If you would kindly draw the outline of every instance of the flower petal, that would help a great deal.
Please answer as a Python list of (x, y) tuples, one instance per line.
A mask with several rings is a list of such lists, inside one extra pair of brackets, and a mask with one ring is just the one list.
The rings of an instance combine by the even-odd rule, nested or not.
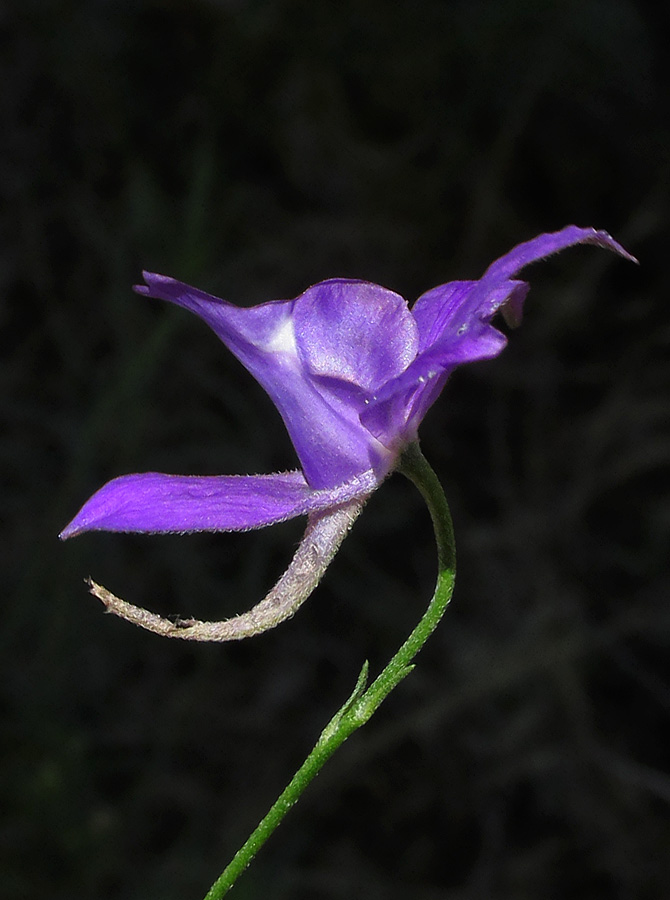
[(361, 415), (361, 421), (379, 441), (390, 447), (396, 442), (403, 443), (414, 439), (419, 425), (427, 411), (440, 394), (449, 375), (457, 366), (465, 363), (497, 357), (507, 343), (505, 336), (488, 323), (497, 308), (513, 302), (518, 315), (528, 288), (525, 282), (509, 281), (491, 291), (486, 299), (485, 310), (481, 317), (473, 315), (467, 323), (463, 322), (462, 308), (467, 305), (478, 282), (456, 282), (442, 285), (429, 291), (418, 299), (412, 311), (418, 326), (422, 351), (406, 370), (386, 384), (369, 403)]
[(92, 496), (60, 535), (63, 540), (88, 530), (153, 533), (180, 533), (200, 531), (240, 531), (262, 527), (298, 516), (331, 508), (372, 492), (379, 482), (370, 470), (359, 477), (330, 490), (316, 491), (310, 488), (301, 472), (248, 476), (182, 476), (153, 473), (126, 475), (110, 481)]
[(460, 354), (465, 357), (462, 361), (471, 361), (480, 358), (491, 358), (487, 348), (482, 348), (483, 356), (479, 357), (472, 340), (488, 332), (473, 330), (473, 322), (488, 323), (498, 310), (509, 310), (514, 321), (520, 322), (524, 301), (530, 287), (526, 282), (517, 280), (506, 280), (488, 289), (477, 308), (473, 310), (472, 296), (480, 283), (475, 281), (455, 282), (444, 284), (430, 290), (419, 297), (412, 310), (420, 335), (420, 351), (431, 349), (441, 344), (452, 357), (456, 346), (461, 347)]
[(439, 341), (423, 353), (400, 375), (386, 384), (361, 414), (361, 421), (377, 439), (391, 450), (416, 438), (417, 429), (426, 412), (439, 396), (449, 375), (458, 366), (464, 363), (497, 357), (507, 343), (505, 336), (488, 323), (476, 319), (471, 325), (467, 338), (463, 337), (455, 342)]
[(450, 372), (459, 364), (498, 356), (506, 343), (506, 338), (488, 323), (499, 309), (513, 325), (520, 321), (528, 284), (512, 278), (526, 265), (573, 245), (583, 243), (593, 244), (611, 250), (632, 261), (637, 261), (604, 231), (570, 225), (558, 232), (541, 235), (516, 247), (491, 265), (479, 281), (462, 281), (445, 284), (428, 291), (417, 300), (412, 309), (419, 333), (419, 353), (414, 362), (377, 392), (361, 415), (361, 422), (386, 446), (412, 439), (421, 420), (442, 389)]
[(474, 316), (489, 321), (498, 308), (504, 310), (507, 305), (513, 322), (519, 321), (523, 299), (520, 286), (516, 293), (510, 291), (508, 286), (525, 284), (511, 280), (526, 266), (569, 247), (580, 244), (592, 244), (615, 252), (629, 260), (637, 262), (628, 252), (605, 231), (571, 225), (557, 232), (543, 234), (519, 245), (491, 264), (469, 293), (466, 301), (459, 306), (460, 323), (452, 317), (448, 323), (449, 332), (455, 327), (468, 329)]
[(511, 278), (523, 268), (531, 263), (547, 257), (569, 247), (579, 244), (592, 244), (612, 251), (633, 262), (639, 262), (605, 231), (571, 225), (556, 232), (542, 234), (517, 246), (489, 266), (479, 284), (492, 280), (500, 282)]
[(345, 279), (333, 279), (313, 285), (296, 300), (294, 315), (296, 338), (299, 349), (310, 371), (316, 375), (340, 379), (371, 392), (402, 371), (416, 356), (418, 345), (417, 326), (404, 298), (390, 290), (369, 282)]
[(605, 231), (569, 226), (560, 231), (541, 235), (517, 246), (490, 265), (479, 281), (453, 282), (439, 286), (425, 293), (417, 300), (412, 309), (420, 333), (420, 352), (439, 342), (453, 341), (471, 331), (473, 319), (489, 322), (497, 310), (505, 311), (515, 325), (520, 321), (523, 303), (528, 286), (525, 282), (513, 280), (515, 275), (527, 265), (574, 245), (588, 243), (609, 249), (632, 261), (637, 261)]
[(274, 301), (250, 308), (241, 308), (171, 278), (145, 272), (146, 286), (135, 286), (138, 293), (171, 302), (190, 310), (203, 319), (265, 389), (280, 412), (300, 460), (308, 482), (313, 489), (332, 488), (373, 467), (379, 470), (384, 451), (361, 424), (356, 411), (327, 390), (310, 371), (298, 348), (293, 312), (298, 301)]
[(416, 322), (419, 334), (419, 353), (430, 347), (443, 332), (448, 322), (456, 313), (476, 285), (476, 281), (456, 281), (441, 285), (426, 292), (417, 299), (412, 308), (411, 312)]

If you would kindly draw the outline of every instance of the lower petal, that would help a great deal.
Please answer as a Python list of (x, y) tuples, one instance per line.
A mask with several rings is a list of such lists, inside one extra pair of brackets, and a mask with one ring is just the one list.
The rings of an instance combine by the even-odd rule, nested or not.
[(376, 488), (378, 480), (371, 470), (356, 478), (327, 490), (312, 490), (301, 472), (248, 476), (184, 476), (148, 473), (123, 476), (110, 481), (92, 496), (60, 535), (63, 540), (89, 530), (150, 533), (180, 533), (204, 531), (241, 531), (263, 527), (298, 516), (334, 507), (370, 493)]

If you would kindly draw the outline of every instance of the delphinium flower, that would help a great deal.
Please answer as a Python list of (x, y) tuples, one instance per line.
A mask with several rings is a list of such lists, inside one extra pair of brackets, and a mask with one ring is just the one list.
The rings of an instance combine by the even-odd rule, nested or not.
[(110, 611), (160, 634), (194, 640), (234, 640), (264, 631), (291, 615), (311, 593), (370, 495), (395, 468), (413, 481), (425, 499), (433, 522), (438, 554), (438, 575), (434, 595), (418, 624), (370, 686), (365, 662), (351, 696), (330, 720), (312, 750), (279, 797), (206, 894), (205, 900), (222, 900), (336, 749), (371, 717), (391, 691), (413, 669), (415, 657), (441, 619), (453, 593), (455, 574), (455, 551), (451, 517), (440, 483), (418, 448), (418, 427), (451, 373), (459, 364), (497, 357), (507, 340), (490, 322), (499, 311), (511, 325), (518, 324), (529, 285), (515, 276), (530, 263), (578, 243), (594, 244), (634, 259), (605, 232), (571, 226), (523, 243), (493, 263), (479, 280), (445, 283), (423, 294), (411, 309), (401, 296), (376, 284), (348, 279), (333, 279), (316, 284), (295, 299), (240, 308), (173, 279), (147, 272), (139, 293), (183, 306), (202, 318), (267, 391), (284, 420), (302, 469), (269, 475), (195, 477), (148, 473), (117, 477), (95, 493), (61, 534), (64, 539), (88, 530), (157, 533), (207, 531), (237, 531), (262, 527), (300, 515), (308, 515), (307, 531), (288, 569), (266, 598), (248, 612), (223, 622), (173, 621), (127, 603), (93, 582), (88, 583)]
[(113, 612), (164, 635), (195, 640), (234, 640), (266, 630), (291, 615), (311, 593), (369, 496), (398, 465), (403, 452), (417, 441), (418, 426), (442, 390), (450, 373), (461, 364), (496, 357), (506, 345), (506, 337), (490, 323), (499, 311), (511, 325), (518, 324), (529, 285), (515, 276), (528, 264), (575, 244), (593, 244), (633, 259), (607, 232), (570, 226), (519, 245), (490, 265), (480, 280), (449, 282), (425, 292), (410, 309), (405, 299), (388, 289), (365, 281), (337, 278), (315, 284), (295, 299), (241, 308), (168, 277), (144, 272), (145, 284), (134, 288), (139, 294), (168, 301), (192, 311), (204, 320), (268, 393), (282, 416), (300, 462), (300, 470), (275, 474), (201, 477), (152, 473), (126, 475), (112, 480), (91, 497), (60, 536), (65, 539), (89, 530), (155, 533), (183, 533), (201, 531), (239, 531), (263, 527), (298, 516), (308, 515), (307, 531), (287, 571), (266, 598), (249, 612), (223, 622), (171, 621), (126, 603), (92, 582), (92, 590)]

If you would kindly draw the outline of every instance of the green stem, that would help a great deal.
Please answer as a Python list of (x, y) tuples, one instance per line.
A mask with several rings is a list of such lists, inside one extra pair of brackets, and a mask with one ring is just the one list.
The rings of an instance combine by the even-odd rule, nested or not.
[(366, 690), (368, 662), (363, 667), (352, 695), (326, 726), (314, 748), (270, 810), (207, 893), (204, 900), (219, 900), (224, 897), (326, 762), (353, 732), (367, 722), (391, 691), (413, 669), (413, 660), (441, 619), (453, 593), (456, 563), (453, 527), (447, 502), (438, 479), (415, 443), (409, 446), (401, 457), (398, 469), (416, 485), (426, 501), (431, 515), (436, 539), (438, 556), (438, 578), (433, 598), (419, 623), (382, 672)]

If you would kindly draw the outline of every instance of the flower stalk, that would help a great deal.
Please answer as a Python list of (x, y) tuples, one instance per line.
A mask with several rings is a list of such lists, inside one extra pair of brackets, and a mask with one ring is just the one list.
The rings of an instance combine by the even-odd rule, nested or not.
[(400, 456), (398, 470), (414, 483), (426, 501), (432, 520), (437, 545), (438, 569), (436, 588), (428, 607), (418, 624), (377, 678), (367, 687), (368, 663), (363, 666), (352, 694), (323, 730), (315, 746), (283, 792), (207, 893), (204, 900), (219, 900), (226, 895), (328, 760), (351, 734), (367, 722), (389, 694), (414, 667), (414, 659), (440, 621), (453, 595), (456, 561), (453, 525), (447, 501), (438, 479), (415, 441)]

